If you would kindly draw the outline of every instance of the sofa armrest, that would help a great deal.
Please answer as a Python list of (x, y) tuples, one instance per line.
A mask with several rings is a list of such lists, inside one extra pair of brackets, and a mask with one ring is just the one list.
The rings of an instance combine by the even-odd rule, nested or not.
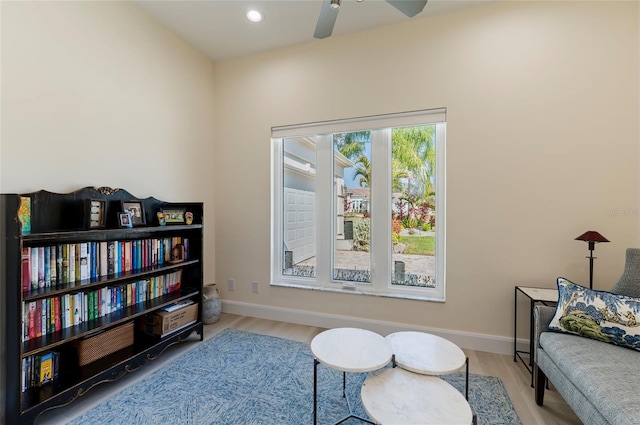
[(555, 307), (540, 305), (536, 305), (534, 308), (534, 361), (537, 361), (537, 351), (540, 346), (539, 341), (541, 333), (549, 330), (548, 326), (553, 317), (555, 313)]

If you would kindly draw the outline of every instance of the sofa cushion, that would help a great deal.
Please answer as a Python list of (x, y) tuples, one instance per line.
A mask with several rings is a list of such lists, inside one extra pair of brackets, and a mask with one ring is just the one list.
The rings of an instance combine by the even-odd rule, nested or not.
[(618, 282), (610, 289), (612, 293), (620, 294), (637, 297), (640, 297), (640, 248), (629, 248), (626, 250), (625, 267), (622, 275)]
[(638, 391), (638, 384), (640, 380), (640, 352), (573, 335), (553, 332), (542, 332), (540, 339), (540, 344), (543, 350), (556, 365), (584, 396), (600, 411), (602, 415), (609, 423), (622, 424), (635, 423), (640, 416), (640, 407)]
[(640, 351), (640, 299), (623, 295), (619, 295), (604, 291), (596, 291), (573, 283), (564, 278), (557, 278), (559, 298), (554, 316), (549, 325), (549, 329), (554, 331), (570, 333), (629, 348)]

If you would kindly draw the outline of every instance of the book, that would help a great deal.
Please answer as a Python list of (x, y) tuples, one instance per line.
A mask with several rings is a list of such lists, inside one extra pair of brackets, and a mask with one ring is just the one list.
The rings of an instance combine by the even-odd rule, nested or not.
[(107, 273), (110, 274), (114, 274), (116, 265), (115, 260), (116, 254), (115, 249), (116, 249), (115, 245), (115, 241), (109, 241), (107, 247), (108, 251), (107, 256)]
[(78, 262), (80, 271), (78, 280), (85, 280), (90, 278), (89, 251), (89, 244), (85, 242), (79, 244), (79, 253), (80, 253)]
[(38, 247), (37, 252), (38, 250), (38, 287), (40, 288), (44, 288), (45, 286), (45, 264), (44, 247)]
[(37, 338), (36, 337), (36, 326), (35, 322), (36, 310), (36, 303), (37, 302), (33, 301), (28, 303), (28, 323), (27, 325), (28, 329), (28, 333), (29, 339)]
[(76, 257), (75, 244), (68, 244), (68, 255), (69, 277), (69, 282), (74, 282), (76, 279)]
[(44, 262), (43, 266), (44, 270), (44, 286), (46, 287), (50, 287), (51, 285), (50, 263), (50, 251), (49, 247), (43, 247), (44, 255), (43, 254)]
[(82, 302), (81, 298), (82, 294), (80, 293), (75, 293), (77, 294), (73, 294), (73, 299), (72, 303), (73, 309), (73, 325), (78, 325), (82, 322), (81, 317), (81, 312)]
[(108, 243), (106, 242), (100, 242), (99, 252), (100, 258), (99, 276), (106, 276), (108, 273)]
[(131, 271), (132, 269), (131, 257), (132, 251), (132, 242), (127, 240), (124, 244), (124, 271)]
[(75, 246), (75, 281), (77, 282), (81, 280), (81, 248), (80, 243), (76, 243)]
[(89, 260), (89, 275), (91, 279), (97, 278), (98, 274), (98, 269), (97, 265), (98, 261), (98, 257), (97, 248), (100, 246), (95, 242), (88, 242)]
[(58, 297), (54, 297), (54, 310), (55, 314), (54, 321), (54, 331), (60, 331), (62, 328), (61, 302), (61, 296), (56, 296)]
[(69, 244), (63, 244), (62, 247), (62, 283), (65, 284), (70, 282), (70, 278), (69, 255)]
[(30, 276), (31, 284), (31, 289), (38, 289), (38, 251), (37, 247), (33, 247), (31, 250), (30, 266), (31, 266)]
[(53, 371), (54, 367), (53, 362), (53, 352), (48, 352), (40, 356), (40, 361), (39, 374), (38, 385), (42, 386), (43, 385), (49, 383), (53, 380)]
[(63, 263), (64, 265), (63, 256), (63, 246), (64, 245), (60, 244), (56, 246), (56, 279), (58, 284), (64, 283), (63, 282)]
[(22, 291), (29, 291), (31, 288), (31, 266), (30, 262), (31, 258), (31, 247), (23, 247), (22, 250), (21, 262), (22, 268), (21, 272), (22, 284)]
[(49, 265), (50, 271), (50, 285), (53, 286), (57, 285), (57, 247), (55, 246), (51, 246), (49, 247), (50, 253), (50, 261)]

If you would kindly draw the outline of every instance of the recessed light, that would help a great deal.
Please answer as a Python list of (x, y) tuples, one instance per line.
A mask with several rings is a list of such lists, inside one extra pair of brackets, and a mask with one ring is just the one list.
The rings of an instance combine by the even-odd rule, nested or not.
[(263, 16), (262, 13), (257, 10), (253, 9), (248, 11), (246, 15), (249, 20), (253, 22), (259, 22), (263, 20)]

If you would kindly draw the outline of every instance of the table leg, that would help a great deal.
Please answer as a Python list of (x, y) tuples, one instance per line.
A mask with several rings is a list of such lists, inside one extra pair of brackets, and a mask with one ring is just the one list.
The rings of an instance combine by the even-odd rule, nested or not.
[(314, 390), (313, 388), (314, 394), (314, 415), (313, 424), (316, 425), (317, 421), (317, 374), (318, 360), (314, 358)]
[(534, 331), (534, 314), (535, 300), (532, 298), (530, 302), (530, 334), (529, 332), (530, 337), (529, 360), (529, 364), (531, 367), (531, 387), (534, 388), (533, 372), (533, 368), (534, 346), (534, 337), (533, 339)]
[(466, 365), (466, 370), (465, 389), (465, 397), (468, 402), (469, 399), (468, 393), (469, 385), (469, 359), (467, 356), (465, 361)]
[(517, 362), (517, 295), (518, 289), (516, 285), (514, 293), (514, 346), (513, 350), (514, 352), (513, 359), (514, 357), (514, 362)]

